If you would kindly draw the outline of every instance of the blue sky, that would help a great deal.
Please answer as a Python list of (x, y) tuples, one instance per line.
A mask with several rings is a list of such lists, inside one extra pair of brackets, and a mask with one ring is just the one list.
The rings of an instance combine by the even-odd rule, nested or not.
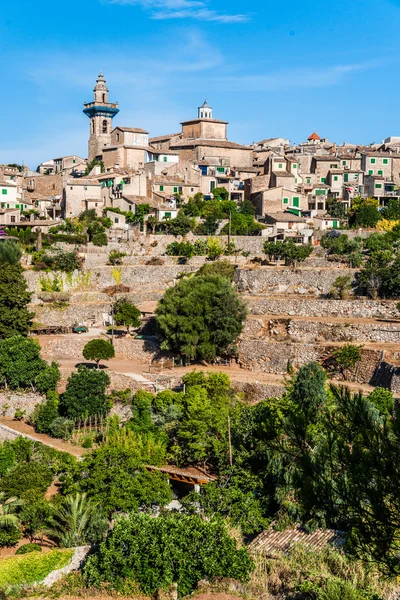
[(24, 0), (16, 0), (3, 6), (0, 16), (1, 113), (0, 162), (24, 162), (33, 168), (48, 158), (75, 153), (86, 157), (89, 121), (82, 112), (82, 103), (92, 99), (92, 90), (98, 72), (103, 69), (110, 91), (110, 100), (120, 102), (120, 112), (113, 124), (146, 128), (152, 136), (180, 131), (180, 121), (192, 118), (205, 98), (214, 107), (214, 117), (229, 121), (228, 136), (233, 141), (248, 143), (275, 136), (284, 136), (295, 142), (303, 141), (314, 129), (322, 136), (338, 142), (368, 143), (377, 142), (390, 135), (400, 135), (399, 21), (400, 17), (400, 0), (302, 0), (247, 2), (240, 0), (85, 0), (72, 3)]

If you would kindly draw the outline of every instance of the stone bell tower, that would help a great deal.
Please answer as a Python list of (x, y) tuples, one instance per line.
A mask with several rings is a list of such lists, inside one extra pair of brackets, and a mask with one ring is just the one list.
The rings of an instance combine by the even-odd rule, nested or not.
[(83, 112), (90, 118), (90, 134), (88, 148), (88, 160), (91, 161), (98, 156), (101, 156), (103, 147), (109, 145), (111, 141), (112, 119), (119, 112), (118, 103), (108, 103), (108, 89), (102, 73), (100, 73), (96, 82), (94, 89), (94, 101), (89, 103), (85, 103)]

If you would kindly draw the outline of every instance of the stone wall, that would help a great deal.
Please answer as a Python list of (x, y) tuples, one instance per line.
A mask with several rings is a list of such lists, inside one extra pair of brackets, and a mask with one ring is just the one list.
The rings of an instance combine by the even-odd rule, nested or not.
[[(39, 340), (42, 348), (42, 356), (48, 360), (76, 360), (77, 363), (84, 360), (82, 353), (83, 348), (89, 340), (87, 336), (40, 336)], [(149, 362), (156, 356), (159, 351), (158, 344), (152, 341), (134, 339), (132, 338), (123, 338), (121, 339), (114, 339), (114, 345), (117, 356), (119, 354), (128, 359), (135, 359), (144, 362)], [(112, 365), (112, 362), (108, 364)]]
[(299, 320), (287, 318), (275, 319), (260, 319), (248, 319), (240, 339), (261, 339), (281, 341), (289, 341), (297, 343), (341, 342), (364, 343), (400, 343), (400, 323), (329, 323), (312, 320)]
[(357, 271), (353, 269), (344, 268), (324, 269), (309, 269), (305, 268), (292, 270), (284, 267), (261, 267), (257, 269), (238, 269), (236, 276), (236, 280), (239, 292), (255, 295), (269, 294), (270, 296), (284, 294), (294, 294), (306, 296), (322, 296), (328, 294), (336, 278), (340, 275), (350, 275), (354, 280), (354, 276)]
[(295, 316), (318, 317), (381, 318), (386, 318), (399, 317), (400, 313), (396, 307), (397, 301), (361, 299), (346, 300), (290, 298), (276, 298), (267, 296), (258, 298), (250, 296), (245, 297), (250, 312), (255, 315), (282, 315)]
[(9, 392), (3, 390), (0, 393), (0, 416), (14, 417), (16, 411), (19, 410), (25, 411), (26, 418), (32, 414), (36, 405), (44, 401), (43, 396), (32, 392), (25, 393)]

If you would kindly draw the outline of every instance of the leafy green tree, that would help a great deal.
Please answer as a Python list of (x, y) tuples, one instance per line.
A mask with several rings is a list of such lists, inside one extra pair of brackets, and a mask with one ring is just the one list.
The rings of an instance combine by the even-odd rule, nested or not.
[(105, 232), (101, 232), (93, 235), (92, 242), (94, 245), (99, 246), (107, 246), (108, 244), (108, 240), (107, 236)]
[(176, 236), (185, 236), (190, 231), (194, 229), (195, 225), (195, 220), (185, 215), (181, 209), (176, 218), (168, 220), (165, 223), (166, 229), (169, 234)]
[(88, 342), (84, 347), (82, 353), (86, 360), (94, 360), (97, 365), (98, 370), (99, 366), (101, 360), (108, 360), (115, 357), (115, 351), (113, 345), (109, 342), (105, 340), (99, 339), (93, 339)]
[(336, 350), (332, 354), (333, 364), (335, 369), (342, 373), (343, 377), (345, 378), (346, 371), (354, 369), (356, 365), (361, 359), (361, 350), (362, 346), (358, 346), (351, 344), (346, 344), (346, 345)]
[(45, 531), (48, 536), (55, 541), (62, 547), (68, 548), (82, 546), (88, 544), (99, 543), (103, 538), (108, 525), (102, 509), (99, 503), (89, 499), (86, 494), (77, 493), (74, 495), (65, 497), (60, 505), (56, 507), (53, 513), (48, 520), (48, 524)]
[(131, 327), (138, 328), (141, 324), (140, 317), (141, 319), (141, 311), (131, 302), (126, 298), (121, 298), (117, 300), (114, 309), (114, 318), (117, 325), (125, 325), (127, 328), (128, 333), (130, 328)]
[(15, 497), (20, 498), (25, 493), (31, 490), (44, 494), (51, 483), (53, 479), (53, 474), (50, 466), (36, 461), (37, 462), (20, 462), (8, 473), (0, 480), (0, 491), (4, 492), (7, 497)]
[(79, 491), (87, 494), (88, 498), (92, 499), (100, 504), (109, 516), (116, 511), (128, 512), (151, 507), (155, 504), (165, 506), (171, 501), (172, 496), (168, 481), (165, 475), (159, 472), (149, 472), (144, 466), (149, 465), (161, 466), (165, 459), (165, 444), (150, 434), (142, 435), (134, 431), (125, 428), (120, 431), (117, 425), (117, 430), (111, 433), (105, 443), (83, 458), (63, 481), (63, 493), (72, 493)]
[(273, 242), (266, 241), (263, 246), (264, 253), (267, 255), (270, 260), (284, 260), (286, 266), (294, 266), (299, 262), (303, 262), (311, 254), (313, 250), (312, 246), (298, 245), (291, 239), (284, 239), (286, 240)]
[(202, 579), (210, 580), (218, 577), (233, 578), (243, 582), (247, 581), (254, 566), (245, 548), (237, 549), (236, 541), (230, 537), (224, 523), (220, 521), (206, 521), (197, 516), (170, 515), (156, 518), (143, 514), (138, 514), (119, 519), (105, 541), (101, 544), (99, 552), (89, 559), (83, 571), (87, 582), (98, 586), (105, 581), (111, 583), (118, 589), (123, 583), (125, 577), (131, 577), (139, 584), (142, 592), (147, 595), (154, 595), (159, 589), (164, 590), (176, 582), (178, 588), (178, 593), (183, 596), (191, 593)]
[(212, 191), (212, 193), (214, 197), (214, 199), (219, 200), (225, 201), (229, 199), (229, 192), (223, 187), (215, 187)]
[(248, 235), (250, 236), (259, 235), (261, 230), (265, 229), (265, 225), (261, 224), (254, 220), (253, 214), (236, 212), (231, 215), (230, 224), (229, 223), (224, 226), (221, 231), (221, 235), (228, 235), (229, 229), (232, 235), (244, 236)]
[(213, 360), (217, 355), (228, 352), (232, 352), (232, 348), (241, 332), (246, 315), (246, 307), (228, 280), (218, 276), (205, 276), (181, 280), (174, 288), (167, 289), (156, 310), (156, 317), (159, 334), (162, 339), (162, 348), (170, 351), (177, 352), (183, 356), (192, 359)]
[(206, 263), (196, 272), (195, 276), (210, 276), (214, 275), (223, 277), (227, 279), (232, 282), (234, 278), (235, 272), (235, 265), (227, 260), (220, 260), (210, 263)]
[(21, 506), (21, 501), (15, 497), (9, 497), (5, 500), (5, 495), (2, 491), (0, 494), (0, 547), (14, 546), (22, 538), (20, 520), (16, 513), (17, 509)]
[(77, 373), (73, 373), (68, 380), (65, 392), (60, 396), (60, 412), (64, 415), (71, 419), (85, 418), (92, 415), (103, 415), (107, 413), (108, 407), (106, 393), (106, 387), (110, 384), (110, 379), (105, 371), (89, 369), (83, 366), (80, 366)]
[(194, 245), (190, 242), (186, 241), (180, 242), (173, 242), (167, 246), (166, 251), (167, 255), (172, 256), (180, 256), (184, 257), (188, 259), (192, 258), (196, 253)]
[(59, 415), (59, 395), (55, 392), (50, 392), (47, 396), (47, 401), (35, 407), (35, 411), (33, 417), (32, 415), (31, 421), (34, 425), (36, 431), (40, 433), (48, 433), (53, 422)]
[(31, 299), (31, 294), (27, 288), (27, 284), (23, 276), (21, 264), (13, 264), (5, 263), (1, 265), (0, 274), (0, 338), (6, 338), (20, 334), (26, 336), (32, 323), (33, 313), (29, 312), (28, 305)]
[(382, 218), (381, 215), (376, 206), (371, 205), (367, 204), (363, 204), (349, 217), (349, 223), (351, 227), (359, 227), (374, 228), (379, 220)]
[(52, 511), (52, 507), (50, 503), (46, 501), (41, 492), (36, 490), (31, 490), (22, 494), (21, 498), (22, 502), (22, 506), (19, 515), (20, 520), (24, 530), (24, 535), (29, 537), (32, 542), (37, 535), (42, 533), (46, 526), (46, 522), (50, 517)]
[(44, 393), (55, 388), (60, 378), (60, 374), (57, 363), (53, 363), (49, 366), (40, 356), (40, 346), (38, 342), (31, 338), (27, 338), (17, 335), (0, 341), (0, 385), (13, 389), (33, 387), (39, 391)]
[(4, 240), (0, 242), (0, 265), (8, 264), (15, 265), (19, 264), (22, 254), (22, 252), (16, 242), (9, 240)]
[(352, 280), (351, 276), (347, 275), (343, 275), (337, 277), (333, 283), (330, 292), (330, 294), (333, 298), (344, 299), (348, 298), (352, 292)]
[(381, 212), (382, 218), (392, 220), (400, 220), (400, 200), (397, 198), (391, 198), (387, 206), (383, 208)]
[(218, 228), (219, 222), (216, 217), (212, 215), (208, 215), (203, 222), (198, 225), (195, 230), (196, 235), (206, 235), (210, 236), (215, 235)]
[(326, 204), (327, 213), (334, 218), (342, 219), (346, 218), (347, 212), (344, 203), (339, 201), (335, 198), (328, 198)]
[(388, 389), (380, 387), (376, 387), (368, 396), (368, 401), (372, 404), (378, 409), (381, 414), (389, 416), (393, 415), (394, 405), (394, 398), (392, 392)]

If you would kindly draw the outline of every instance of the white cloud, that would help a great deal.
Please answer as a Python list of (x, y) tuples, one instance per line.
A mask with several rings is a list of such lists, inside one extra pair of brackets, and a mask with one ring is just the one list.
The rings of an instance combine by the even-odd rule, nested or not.
[(288, 69), (266, 74), (219, 77), (218, 82), (227, 90), (231, 91), (256, 92), (254, 91), (264, 92), (268, 91), (272, 92), (288, 90), (293, 90), (297, 88), (316, 88), (334, 85), (341, 82), (345, 76), (351, 73), (369, 68), (373, 66), (372, 64), (349, 64), (315, 68), (311, 67), (307, 67), (299, 69)]
[(103, 0), (109, 4), (130, 5), (137, 5), (146, 10), (150, 11), (152, 19), (158, 20), (179, 19), (189, 19), (201, 21), (212, 21), (222, 23), (236, 23), (248, 21), (250, 17), (246, 14), (228, 14), (220, 13), (209, 8), (207, 0), (203, 1), (197, 0)]

